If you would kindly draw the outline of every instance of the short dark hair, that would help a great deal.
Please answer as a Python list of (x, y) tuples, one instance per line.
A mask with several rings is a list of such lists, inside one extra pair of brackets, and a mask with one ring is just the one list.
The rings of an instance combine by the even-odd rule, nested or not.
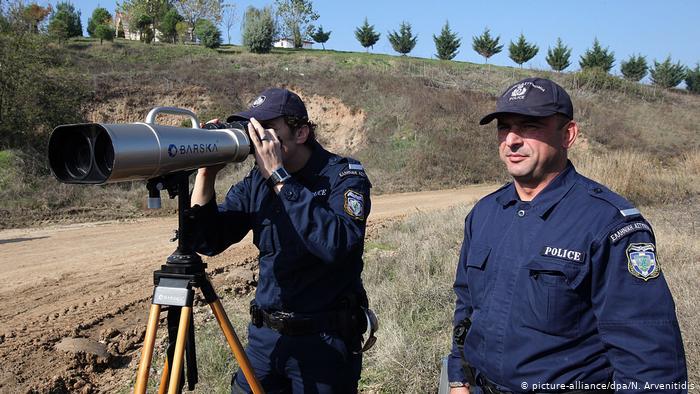
[(315, 130), (317, 125), (309, 120), (308, 118), (304, 117), (305, 118), (300, 118), (292, 116), (283, 116), (284, 122), (289, 126), (291, 130), (295, 130), (305, 125), (307, 125), (309, 129), (309, 135), (305, 143), (310, 143), (311, 141), (315, 141), (316, 137), (315, 136)]

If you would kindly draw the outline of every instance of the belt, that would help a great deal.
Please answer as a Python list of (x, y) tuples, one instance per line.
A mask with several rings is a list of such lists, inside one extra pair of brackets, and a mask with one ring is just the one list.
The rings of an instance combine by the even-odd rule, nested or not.
[[(483, 392), (486, 394), (511, 394), (512, 392), (498, 390), (495, 384), (488, 379), (481, 373), (478, 373), (475, 379), (477, 386), (481, 387)], [(615, 392), (611, 389), (604, 389), (600, 390), (571, 390), (569, 391), (565, 390), (549, 392), (541, 392), (544, 393), (549, 393), (572, 394), (611, 394)], [(530, 392), (536, 393), (540, 393), (532, 391)]]
[(312, 314), (298, 314), (293, 312), (275, 311), (269, 312), (260, 308), (255, 304), (251, 302), (250, 311), (252, 324), (259, 328), (264, 326), (277, 331), (281, 334), (294, 336), (315, 334), (320, 332), (329, 331), (338, 331), (340, 328), (340, 323), (345, 315), (351, 312), (343, 310), (323, 312)]

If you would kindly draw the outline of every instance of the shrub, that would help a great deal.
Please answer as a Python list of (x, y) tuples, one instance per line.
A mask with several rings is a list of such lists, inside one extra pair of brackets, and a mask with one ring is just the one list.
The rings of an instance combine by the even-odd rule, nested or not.
[(195, 35), (205, 47), (210, 48), (218, 48), (221, 44), (221, 33), (217, 26), (209, 20), (201, 20), (196, 23), (195, 29)]
[(251, 52), (256, 53), (269, 53), (273, 46), (273, 42), (276, 31), (276, 27), (272, 11), (269, 7), (260, 9), (250, 6), (246, 11), (243, 24), (243, 44), (248, 47)]

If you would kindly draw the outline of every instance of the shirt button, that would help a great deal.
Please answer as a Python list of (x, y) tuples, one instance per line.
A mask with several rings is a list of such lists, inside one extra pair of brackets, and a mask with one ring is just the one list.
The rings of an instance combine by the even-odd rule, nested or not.
[(517, 212), (517, 215), (520, 217), (524, 217), (526, 214), (525, 210), (521, 209)]

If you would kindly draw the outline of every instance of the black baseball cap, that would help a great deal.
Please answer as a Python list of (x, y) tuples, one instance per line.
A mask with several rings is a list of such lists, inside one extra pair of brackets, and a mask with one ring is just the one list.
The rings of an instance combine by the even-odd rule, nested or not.
[(262, 92), (251, 104), (248, 110), (234, 114), (227, 118), (227, 122), (242, 120), (247, 120), (252, 117), (260, 121), (267, 121), (282, 116), (291, 116), (302, 119), (308, 119), (308, 114), (305, 105), (298, 95), (286, 89), (280, 88), (269, 88)]
[(480, 125), (484, 125), (489, 123), (500, 115), (508, 113), (539, 117), (545, 117), (560, 113), (573, 120), (573, 105), (567, 92), (560, 86), (551, 80), (540, 78), (526, 78), (514, 84), (504, 91), (498, 99), (496, 106), (496, 111), (489, 114), (481, 119)]

